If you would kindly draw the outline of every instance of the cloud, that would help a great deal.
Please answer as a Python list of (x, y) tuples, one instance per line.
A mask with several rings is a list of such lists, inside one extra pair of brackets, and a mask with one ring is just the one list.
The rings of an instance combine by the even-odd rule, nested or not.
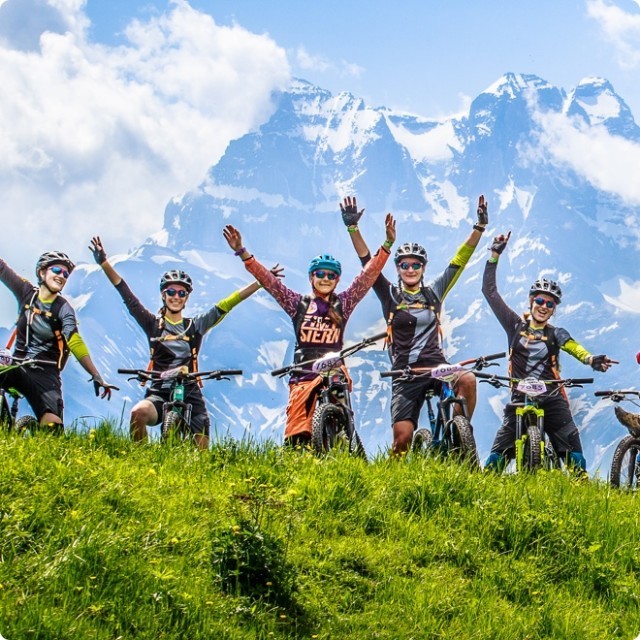
[[(10, 14), (13, 22), (28, 25), (21, 33), (0, 29), (0, 187), (2, 191), (3, 248), (1, 254), (16, 270), (30, 277), (34, 260), (44, 249), (64, 249), (77, 260), (90, 258), (86, 245), (90, 236), (101, 233), (110, 252), (127, 250), (161, 228), (164, 208), (170, 198), (199, 184), (230, 142), (265, 120), (271, 112), (273, 91), (287, 87), (291, 76), (285, 52), (267, 36), (253, 34), (238, 26), (221, 27), (209, 16), (193, 9), (185, 0), (175, 0), (169, 11), (145, 22), (133, 21), (126, 30), (127, 44), (111, 48), (88, 41), (90, 23), (83, 12), (84, 0), (7, 0), (0, 5), (0, 19)], [(35, 8), (47, 8), (34, 17)]]
[(364, 68), (357, 64), (342, 60), (338, 62), (333, 61), (323, 56), (312, 55), (303, 47), (298, 47), (295, 51), (293, 57), (298, 67), (304, 71), (313, 71), (321, 73), (335, 73), (340, 76), (345, 77), (359, 77), (364, 72)]
[(637, 178), (640, 173), (640, 144), (611, 134), (602, 126), (587, 126), (581, 119), (566, 116), (562, 113), (535, 111), (533, 117), (540, 127), (538, 140), (539, 146), (535, 152), (557, 164), (571, 167), (574, 171), (596, 187), (617, 195), (630, 206), (640, 205), (640, 183)]
[[(587, 0), (587, 11), (589, 16), (598, 22), (606, 39), (613, 44), (617, 52), (618, 63), (623, 68), (630, 69), (640, 65), (640, 12), (634, 12), (626, 11), (616, 4), (605, 0)], [(640, 8), (640, 2), (636, 1), (636, 5)]]

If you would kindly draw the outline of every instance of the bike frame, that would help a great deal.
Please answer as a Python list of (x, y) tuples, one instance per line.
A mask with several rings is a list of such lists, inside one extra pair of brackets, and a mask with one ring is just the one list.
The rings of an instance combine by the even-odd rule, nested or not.
[(425, 395), (424, 403), (427, 408), (429, 423), (433, 438), (432, 445), (435, 448), (439, 446), (442, 441), (446, 442), (446, 436), (453, 420), (453, 406), (457, 404), (462, 407), (462, 415), (469, 420), (467, 404), (466, 399), (457, 396), (453, 386), (449, 381), (442, 380), (442, 386), (437, 403), (437, 412), (433, 410), (432, 401), (437, 396), (433, 389), (428, 389)]

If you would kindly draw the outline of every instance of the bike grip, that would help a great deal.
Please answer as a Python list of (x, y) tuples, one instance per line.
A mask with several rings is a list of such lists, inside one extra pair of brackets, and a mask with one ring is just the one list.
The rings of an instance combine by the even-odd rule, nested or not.
[(406, 372), (403, 370), (392, 370), (388, 371), (384, 371), (380, 373), (380, 377), (382, 378), (393, 377), (397, 377), (405, 374)]
[(487, 361), (498, 359), (506, 357), (506, 352), (500, 352), (502, 353), (491, 354), (493, 355), (484, 356), (483, 359)]
[(243, 374), (243, 370), (238, 369), (235, 369), (231, 370), (221, 370), (219, 373), (222, 375), (234, 376), (235, 375), (241, 375)]
[(609, 391), (597, 391), (593, 393), (597, 397), (606, 397), (613, 394), (615, 392)]
[(290, 370), (290, 369), (289, 365), (284, 367), (271, 371), (271, 375), (275, 377), (275, 376), (279, 376), (284, 374), (285, 373)]
[(118, 374), (133, 375), (137, 375), (141, 372), (140, 371), (139, 369), (120, 369), (120, 368), (116, 370)]
[(368, 342), (375, 342), (383, 338), (386, 338), (388, 334), (387, 331), (385, 331), (381, 333), (373, 336), (367, 339)]
[(594, 378), (572, 378), (571, 380), (572, 384), (589, 384), (594, 382)]

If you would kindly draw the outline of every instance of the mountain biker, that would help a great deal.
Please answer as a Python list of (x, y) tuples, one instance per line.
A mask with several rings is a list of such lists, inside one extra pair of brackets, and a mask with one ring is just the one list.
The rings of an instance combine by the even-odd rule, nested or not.
[(66, 254), (60, 251), (47, 251), (38, 258), (35, 269), (37, 286), (21, 277), (0, 258), (0, 280), (13, 294), (19, 303), (19, 313), (16, 327), (7, 346), (9, 350), (15, 341), (13, 356), (17, 361), (37, 359), (37, 363), (12, 369), (0, 375), (0, 384), (13, 387), (25, 397), (40, 424), (55, 433), (63, 433), (63, 402), (61, 373), (71, 352), (91, 377), (96, 395), (110, 399), (112, 390), (118, 388), (105, 382), (92, 360), (87, 347), (79, 333), (75, 312), (70, 304), (61, 294), (75, 265)]
[[(428, 261), (426, 249), (418, 243), (404, 243), (395, 251), (394, 260), (398, 277), (398, 285), (392, 283), (381, 273), (372, 287), (381, 302), (383, 315), (388, 325), (389, 351), (393, 369), (403, 369), (407, 367), (433, 367), (447, 362), (441, 344), (439, 311), (443, 301), (456, 282), (474, 251), (488, 222), (487, 206), (484, 197), (480, 195), (477, 212), (477, 222), (444, 271), (428, 285), (423, 284)], [(397, 455), (406, 452), (410, 446), (424, 400), (426, 389), (433, 388), (439, 393), (442, 382), (428, 378), (408, 381), (398, 378), (392, 382), (391, 416), (393, 431), (392, 452)], [(364, 266), (371, 259), (368, 247), (357, 225), (365, 209), (358, 210), (356, 197), (348, 197), (340, 204), (343, 221), (347, 228), (355, 250)], [(469, 417), (473, 415), (476, 403), (476, 380), (471, 372), (461, 374), (453, 384), (458, 396), (466, 399)], [(461, 408), (456, 403), (454, 411), (460, 414)]]
[[(162, 307), (157, 315), (146, 309), (109, 262), (100, 237), (93, 237), (89, 247), (95, 260), (122, 298), (129, 312), (147, 336), (151, 353), (150, 369), (160, 372), (186, 365), (192, 371), (197, 371), (197, 358), (204, 335), (224, 318), (231, 309), (257, 291), (261, 286), (255, 282), (235, 292), (218, 302), (205, 313), (189, 318), (182, 316), (193, 287), (192, 278), (181, 269), (171, 269), (162, 275), (159, 286), (162, 299)], [(163, 418), (163, 403), (169, 401), (171, 382), (167, 380), (157, 380), (152, 382), (143, 399), (132, 408), (130, 419), (130, 431), (133, 441), (144, 441), (147, 437), (147, 426), (159, 424)], [(207, 449), (209, 445), (209, 432), (210, 422), (200, 387), (195, 379), (186, 383), (184, 401), (192, 405), (192, 415), (190, 429), (199, 448)], [(277, 277), (281, 269), (274, 268)]]
[[(550, 321), (562, 299), (562, 291), (557, 282), (541, 277), (530, 286), (528, 299), (529, 311), (521, 317), (507, 305), (497, 290), (496, 273), (499, 259), (510, 238), (510, 233), (496, 236), (491, 247), (491, 255), (484, 268), (482, 291), (490, 307), (506, 333), (509, 342), (510, 376), (520, 379), (531, 377), (542, 380), (558, 379), (558, 354), (560, 350), (567, 352), (582, 363), (591, 366), (595, 371), (606, 372), (614, 362), (605, 355), (592, 355), (570, 336), (567, 330), (550, 325)], [(545, 429), (558, 456), (579, 472), (586, 473), (586, 463), (578, 430), (571, 413), (565, 392), (552, 394), (552, 389), (536, 400), (545, 410)], [(508, 404), (504, 412), (503, 421), (495, 437), (485, 468), (501, 471), (515, 454), (515, 408)], [(512, 402), (522, 401), (521, 395), (514, 390), (511, 395)]]
[[(355, 307), (371, 287), (386, 262), (395, 238), (395, 221), (390, 213), (385, 218), (386, 238), (379, 250), (348, 288), (339, 293), (335, 293), (342, 271), (340, 262), (327, 253), (313, 258), (307, 271), (312, 290), (311, 295), (302, 295), (291, 290), (276, 278), (249, 253), (243, 244), (240, 232), (230, 224), (226, 226), (223, 233), (230, 247), (243, 261), (247, 270), (260, 282), (293, 321), (296, 342), (295, 353), (295, 362), (301, 362), (319, 357), (328, 352), (341, 351), (343, 344), (345, 327)], [(323, 379), (309, 370), (308, 374), (292, 373), (289, 384), (289, 400), (286, 410), (285, 443), (290, 445), (307, 444), (311, 438), (312, 430), (311, 424), (317, 398), (316, 389)]]

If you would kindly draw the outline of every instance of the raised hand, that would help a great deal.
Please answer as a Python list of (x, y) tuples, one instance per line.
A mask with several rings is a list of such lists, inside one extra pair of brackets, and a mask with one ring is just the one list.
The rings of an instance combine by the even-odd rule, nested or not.
[(490, 250), (494, 253), (501, 255), (507, 245), (511, 234), (510, 230), (507, 235), (502, 234), (495, 237), (491, 246)]
[(270, 272), (275, 276), (279, 278), (284, 278), (285, 276), (284, 271), (284, 267), (279, 265), (279, 263), (277, 263), (272, 267), (270, 268)]
[(592, 368), (596, 371), (602, 372), (606, 372), (613, 364), (619, 364), (619, 362), (611, 359), (605, 355), (599, 355), (595, 356), (592, 356), (589, 363)]
[(88, 248), (92, 252), (95, 262), (99, 265), (103, 264), (107, 259), (107, 255), (102, 244), (100, 237), (96, 236), (91, 239), (91, 242)]
[(352, 198), (347, 196), (344, 200), (344, 203), (340, 203), (340, 207), (343, 221), (346, 226), (356, 226), (364, 212), (364, 208), (359, 211), (358, 212), (356, 196)]
[(487, 203), (485, 200), (484, 195), (480, 195), (478, 200), (477, 217), (477, 224), (484, 226), (488, 224), (488, 212)]
[(392, 214), (388, 213), (386, 216), (385, 220), (386, 242), (391, 246), (395, 242), (396, 238), (396, 222)]
[(235, 253), (243, 249), (242, 238), (241, 234), (236, 228), (231, 225), (226, 225), (223, 230), (223, 235), (230, 247)]

